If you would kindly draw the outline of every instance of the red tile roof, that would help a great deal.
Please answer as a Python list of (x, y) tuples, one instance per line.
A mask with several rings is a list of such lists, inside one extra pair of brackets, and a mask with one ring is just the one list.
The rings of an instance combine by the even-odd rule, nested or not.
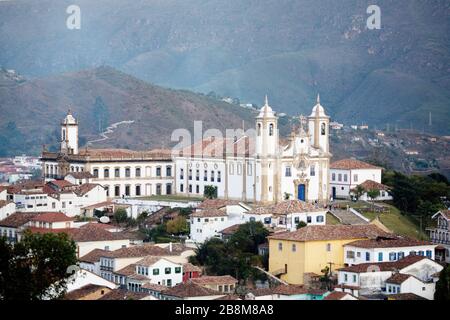
[(231, 235), (235, 233), (239, 229), (240, 225), (241, 224), (235, 224), (220, 231), (218, 232), (222, 234), (223, 235)]
[(50, 223), (55, 222), (59, 222), (74, 221), (74, 218), (69, 217), (67, 216), (63, 213), (59, 212), (42, 212), (32, 219), (33, 221), (44, 222), (48, 222)]
[(376, 182), (372, 180), (367, 180), (362, 183), (359, 185), (367, 191), (373, 190), (386, 191), (390, 190), (390, 187), (387, 186), (383, 184)]
[(234, 277), (227, 275), (223, 275), (225, 276), (203, 276), (198, 278), (194, 278), (190, 280), (195, 283), (203, 286), (206, 285), (218, 285), (231, 284), (235, 284), (238, 282)]
[(345, 271), (355, 273), (361, 273), (372, 272), (373, 270), (388, 271), (394, 271), (404, 269), (404, 268), (420, 261), (427, 258), (423, 256), (415, 255), (410, 255), (400, 260), (391, 262), (366, 263), (351, 266), (338, 269), (340, 271)]
[(147, 297), (149, 297), (149, 294), (145, 293), (138, 292), (134, 292), (123, 289), (114, 289), (107, 293), (102, 297), (98, 300), (141, 300)]
[(381, 169), (381, 168), (368, 163), (363, 162), (355, 159), (344, 159), (332, 163), (330, 166), (331, 169), (354, 170), (357, 169)]
[(187, 263), (183, 264), (183, 272), (198, 272), (200, 273), (202, 271), (201, 268), (190, 263)]
[(388, 295), (388, 300), (427, 300), (427, 299), (412, 293), (401, 293), (399, 294), (394, 294)]
[(315, 225), (313, 226), (307, 226), (292, 232), (281, 232), (268, 237), (268, 239), (298, 241), (313, 241), (358, 239), (365, 238), (374, 238), (378, 236), (389, 235), (374, 225)]
[(341, 300), (348, 295), (350, 295), (349, 293), (338, 291), (334, 291), (332, 292), (323, 299), (326, 300)]
[(118, 249), (114, 251), (107, 251), (103, 257), (118, 258), (144, 257), (147, 256), (161, 256), (178, 255), (175, 251), (170, 252), (168, 248), (162, 248), (152, 244), (146, 244), (142, 245), (134, 246)]
[(191, 217), (199, 218), (218, 217), (222, 217), (227, 216), (227, 213), (224, 211), (217, 209), (202, 209), (204, 210), (197, 211), (191, 214)]
[(107, 252), (109, 252), (106, 250), (98, 249), (94, 249), (85, 255), (79, 258), (79, 261), (84, 262), (90, 263), (94, 263), (99, 262), (101, 257)]
[(55, 185), (56, 186), (60, 189), (67, 188), (65, 187), (76, 186), (70, 182), (66, 180), (51, 180), (53, 181), (49, 181), (47, 184)]
[(274, 205), (267, 206), (263, 207), (258, 207), (254, 209), (249, 211), (248, 214), (268, 214), (283, 215), (293, 213), (311, 212), (324, 211), (325, 209), (316, 206), (310, 203), (305, 202), (300, 200), (287, 200)]
[(74, 241), (79, 242), (102, 241), (125, 240), (130, 238), (128, 236), (120, 232), (112, 232), (105, 230), (102, 226), (98, 226), (95, 224), (89, 224), (80, 228), (71, 229), (69, 234)]
[(164, 295), (182, 298), (197, 297), (214, 296), (223, 295), (217, 291), (204, 287), (195, 283), (191, 281), (187, 281), (189, 282), (182, 283), (170, 288), (164, 292)]
[(38, 215), (37, 213), (14, 213), (2, 220), (0, 220), (0, 226), (6, 227), (17, 228), (22, 226), (26, 224), (32, 220), (32, 219)]
[(111, 289), (105, 286), (101, 286), (93, 284), (89, 284), (77, 289), (72, 291), (68, 293), (64, 296), (64, 300), (79, 300), (93, 293), (95, 293), (102, 290), (105, 292), (109, 292)]
[(220, 199), (207, 199), (205, 200), (197, 206), (197, 209), (219, 209), (224, 207), (228, 205), (237, 205), (240, 203), (237, 201)]
[(89, 172), (87, 171), (83, 171), (81, 172), (71, 172), (66, 175), (66, 177), (69, 176), (71, 176), (75, 178), (76, 179), (87, 179), (95, 177)]
[(351, 246), (361, 248), (390, 248), (405, 247), (422, 246), (433, 245), (433, 243), (426, 241), (419, 240), (408, 238), (397, 238), (399, 237), (391, 238), (387, 238), (379, 237), (381, 238), (364, 240), (359, 240), (345, 244), (345, 246)]
[(394, 274), (386, 280), (386, 283), (396, 284), (400, 284), (404, 282), (411, 277), (412, 277), (412, 275), (399, 273), (396, 273)]

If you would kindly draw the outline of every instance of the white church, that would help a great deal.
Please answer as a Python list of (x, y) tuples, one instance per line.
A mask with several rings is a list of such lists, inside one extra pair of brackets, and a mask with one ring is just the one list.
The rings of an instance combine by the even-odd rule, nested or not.
[(321, 105), (319, 97), (309, 117), (300, 116), (300, 127), (292, 132), (288, 138), (282, 141), (278, 132), (278, 118), (270, 106), (267, 98), (256, 119), (255, 136), (242, 135), (232, 139), (211, 137), (198, 141), (189, 147), (174, 151), (166, 150), (135, 151), (123, 149), (91, 149), (78, 147), (78, 122), (73, 116), (70, 111), (61, 124), (61, 143), (59, 152), (49, 152), (44, 149), (41, 157), (44, 177), (47, 181), (54, 179), (63, 179), (72, 172), (89, 173), (91, 181), (102, 185), (105, 189), (109, 198), (132, 197), (173, 194), (191, 197), (202, 197), (206, 186), (216, 187), (218, 198), (263, 204), (279, 203), (285, 200), (297, 199), (308, 202), (326, 203), (330, 194), (329, 177), (331, 155), (329, 149), (329, 125), (330, 119)]
[(265, 204), (276, 203), (289, 199), (297, 199), (308, 202), (316, 202), (325, 203), (329, 198), (329, 175), (331, 154), (329, 148), (329, 124), (330, 120), (321, 104), (318, 95), (317, 102), (308, 118), (300, 116), (300, 128), (292, 132), (286, 141), (282, 142), (278, 132), (278, 117), (269, 105), (267, 97), (264, 105), (256, 118), (256, 137), (251, 137), (244, 135), (232, 139), (226, 138), (209, 137), (177, 152), (173, 158), (176, 170), (175, 183), (176, 194), (202, 196), (206, 186), (213, 186), (217, 188), (217, 198)]

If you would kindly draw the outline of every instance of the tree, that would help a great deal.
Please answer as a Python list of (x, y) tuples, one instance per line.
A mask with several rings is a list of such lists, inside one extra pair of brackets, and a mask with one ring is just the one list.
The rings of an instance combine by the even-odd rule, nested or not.
[(436, 284), (436, 289), (434, 297), (435, 300), (445, 301), (449, 301), (450, 299), (450, 266), (448, 266), (442, 270), (440, 274), (438, 282)]
[(351, 190), (351, 194), (357, 199), (355, 200), (359, 200), (364, 193), (365, 193), (365, 189), (360, 185), (357, 186)]
[(49, 233), (43, 234), (33, 234), (26, 232), (20, 242), (13, 245), (7, 243), (5, 238), (0, 238), (0, 299), (5, 300), (31, 300), (52, 299), (61, 297), (65, 293), (69, 279), (71, 274), (67, 272), (68, 268), (77, 264), (76, 250), (76, 246), (73, 240), (69, 239), (68, 235), (64, 233), (56, 234)]
[(303, 221), (301, 221), (297, 224), (296, 228), (299, 229), (307, 226), (307, 223)]
[(128, 218), (128, 216), (127, 211), (123, 208), (119, 208), (115, 211), (114, 216), (114, 220), (118, 223), (123, 223), (127, 222)]
[(218, 195), (217, 194), (217, 186), (208, 185), (204, 187), (204, 196), (209, 199), (216, 199)]
[(181, 234), (185, 234), (189, 233), (189, 226), (186, 219), (181, 216), (179, 216), (174, 219), (166, 223), (166, 230), (169, 234), (173, 234), (177, 235)]
[[(375, 199), (377, 199), (380, 195), (380, 191), (377, 189), (371, 189), (367, 191), (367, 195), (372, 201), (372, 206), (373, 207), (374, 207), (374, 203)], [(373, 208), (372, 209), (373, 212)]]

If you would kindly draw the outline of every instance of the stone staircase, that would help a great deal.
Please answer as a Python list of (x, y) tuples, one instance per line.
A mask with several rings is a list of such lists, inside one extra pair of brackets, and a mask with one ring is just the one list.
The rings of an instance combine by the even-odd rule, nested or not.
[(333, 209), (329, 212), (338, 219), (342, 224), (347, 225), (349, 225), (368, 224), (368, 222), (359, 217), (351, 211), (347, 210), (335, 209)]

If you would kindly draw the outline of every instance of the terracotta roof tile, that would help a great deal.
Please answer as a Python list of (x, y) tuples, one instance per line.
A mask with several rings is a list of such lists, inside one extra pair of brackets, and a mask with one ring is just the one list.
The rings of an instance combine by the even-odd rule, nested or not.
[(331, 169), (354, 170), (355, 169), (381, 169), (381, 168), (368, 163), (363, 162), (355, 159), (344, 159), (332, 163), (330, 166)]
[(141, 288), (151, 290), (158, 292), (164, 292), (168, 290), (169, 288), (165, 286), (160, 285), (152, 283), (149, 282), (142, 285)]
[(219, 209), (224, 207), (228, 205), (237, 205), (240, 203), (237, 201), (221, 199), (206, 199), (197, 206), (197, 209)]
[(389, 235), (377, 227), (373, 225), (315, 225), (313, 226), (307, 226), (292, 232), (281, 232), (268, 237), (270, 239), (297, 241), (311, 241), (334, 240), (359, 239), (364, 238), (374, 238), (378, 236)]
[(184, 263), (183, 266), (183, 272), (200, 272), (202, 271), (201, 268), (190, 263)]
[(149, 297), (149, 294), (145, 293), (138, 292), (134, 292), (123, 289), (114, 289), (107, 293), (102, 297), (98, 300), (141, 300), (147, 297)]
[(98, 226), (95, 224), (89, 224), (80, 228), (76, 228), (71, 230), (69, 234), (74, 241), (78, 242), (101, 241), (126, 240), (130, 238), (120, 232), (112, 232), (105, 230), (102, 226)]
[(202, 209), (204, 210), (197, 211), (191, 214), (191, 217), (199, 218), (218, 217), (222, 217), (227, 216), (227, 213), (224, 211), (217, 209)]
[(372, 180), (367, 180), (362, 183), (359, 185), (367, 191), (372, 190), (387, 191), (391, 188), (383, 184), (376, 182)]
[(192, 282), (193, 281), (187, 281), (189, 282), (182, 283), (170, 288), (163, 294), (167, 296), (172, 296), (182, 298), (195, 297), (212, 296), (216, 296), (221, 295), (219, 292), (202, 286)]
[(81, 171), (83, 172), (71, 172), (65, 175), (67, 176), (71, 176), (75, 178), (76, 179), (87, 179), (94, 178), (94, 177), (90, 172), (86, 171)]
[(238, 282), (234, 277), (227, 275), (223, 275), (225, 276), (204, 276), (196, 278), (191, 279), (191, 281), (199, 285), (216, 285), (231, 284), (235, 284)]
[(111, 290), (107, 287), (93, 284), (89, 284), (77, 289), (70, 292), (65, 295), (64, 300), (79, 300), (91, 294), (99, 291), (100, 290), (104, 290), (104, 292), (107, 292)]
[(388, 295), (388, 300), (428, 300), (424, 298), (413, 293), (401, 293), (399, 294), (394, 294)]
[(43, 213), (38, 213), (38, 215), (32, 219), (33, 221), (44, 222), (52, 223), (55, 222), (63, 222), (74, 221), (74, 218), (69, 217), (64, 214), (65, 213), (59, 212), (41, 212)]
[(109, 251), (105, 250), (99, 249), (94, 249), (85, 255), (79, 258), (79, 261), (83, 262), (94, 263), (99, 262), (101, 257), (107, 252)]
[(346, 244), (345, 246), (351, 246), (361, 248), (386, 248), (407, 247), (420, 246), (433, 245), (433, 243), (426, 241), (419, 240), (408, 238), (398, 238), (400, 237), (392, 238), (386, 238), (380, 237), (376, 239), (359, 240), (352, 242)]
[(125, 276), (131, 276), (136, 274), (136, 268), (137, 264), (131, 264), (123, 268), (113, 272), (115, 274)]
[(39, 214), (36, 213), (14, 213), (2, 220), (0, 220), (0, 226), (6, 227), (17, 228), (22, 226), (26, 224), (31, 221), (33, 221), (31, 220)]
[(275, 294), (288, 295), (306, 294), (309, 292), (308, 291), (304, 286), (300, 285), (279, 285), (273, 289), (273, 293)]
[(400, 284), (404, 282), (411, 277), (412, 277), (412, 275), (399, 273), (396, 273), (394, 274), (386, 280), (386, 283), (396, 284)]
[(104, 257), (117, 258), (145, 257), (146, 256), (162, 256), (177, 255), (177, 253), (173, 251), (171, 252), (166, 248), (162, 248), (152, 244), (145, 244), (143, 245), (133, 246), (125, 248), (118, 249), (114, 251), (110, 251), (105, 253)]
[(350, 295), (349, 293), (337, 291), (334, 291), (332, 292), (323, 299), (326, 300), (341, 300), (348, 295)]
[(240, 225), (241, 224), (235, 224), (220, 231), (218, 232), (222, 234), (223, 235), (231, 235), (235, 233), (239, 229)]

